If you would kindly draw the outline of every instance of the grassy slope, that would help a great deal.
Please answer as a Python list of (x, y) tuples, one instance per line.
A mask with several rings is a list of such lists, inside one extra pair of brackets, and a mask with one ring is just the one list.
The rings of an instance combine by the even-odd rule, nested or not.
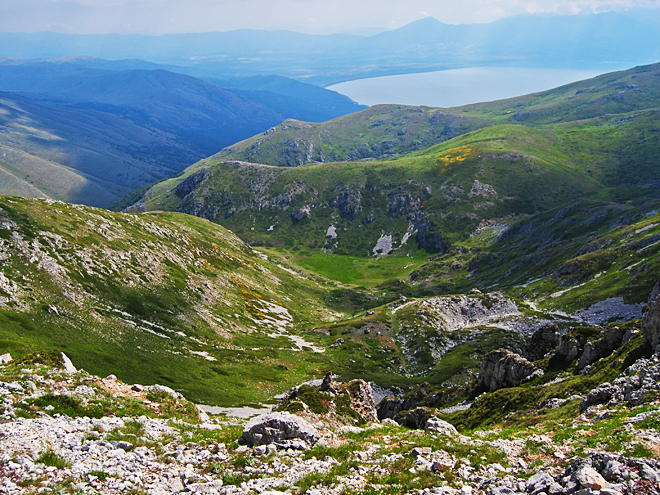
[[(639, 188), (623, 189), (615, 186), (659, 179), (653, 156), (660, 145), (660, 133), (653, 130), (660, 126), (660, 115), (654, 109), (569, 124), (558, 124), (536, 129), (518, 125), (499, 125), (476, 131), (420, 152), (389, 161), (335, 163), (292, 168), (208, 161), (206, 168), (212, 175), (203, 185), (186, 197), (169, 193), (181, 179), (166, 180), (147, 193), (148, 207), (193, 212), (224, 224), (251, 243), (315, 250), (333, 247), (326, 234), (329, 225), (335, 225), (338, 235), (335, 253), (368, 258), (382, 233), (393, 234), (396, 246), (410, 229), (407, 214), (386, 214), (392, 197), (409, 195), (420, 202), (420, 211), (425, 211), (441, 233), (454, 243), (467, 240), (481, 221), (548, 210), (579, 198), (624, 199), (637, 193)], [(329, 205), (344, 191), (362, 196), (354, 219), (341, 216), (341, 209)], [(310, 218), (299, 222), (292, 221), (291, 210), (313, 204)], [(414, 235), (405, 247), (394, 253), (413, 255), (417, 248)], [(495, 192), (479, 192), (473, 188), (475, 180), (493, 187)], [(195, 212), (188, 209), (191, 204), (197, 205)], [(371, 214), (374, 221), (365, 224)], [(284, 197), (290, 202), (278, 203)]]
[[(167, 134), (161, 131), (149, 129), (108, 113), (43, 104), (3, 92), (0, 96), (0, 161), (13, 168), (11, 173), (24, 181), (28, 175), (31, 182), (45, 194), (52, 198), (104, 207), (137, 187), (174, 173), (174, 169), (163, 166), (164, 160), (168, 155), (182, 160), (187, 151), (176, 146)], [(189, 161), (194, 160), (194, 155), (189, 155)]]
[[(198, 401), (231, 404), (267, 398), (308, 375), (324, 373), (324, 356), (308, 349), (302, 353), (287, 337), (267, 337), (278, 332), (275, 320), (285, 326), (287, 310), (292, 322), (284, 330), (297, 333), (309, 324), (338, 317), (323, 301), (324, 288), (317, 283), (294, 274), (276, 258), (270, 262), (221, 227), (193, 217), (168, 213), (137, 217), (64, 204), (5, 197), (0, 198), (2, 221), (0, 248), (4, 260), (0, 281), (0, 349), (18, 356), (44, 348), (59, 348), (69, 354), (75, 364), (98, 374), (114, 373), (130, 382), (160, 382), (185, 391), (186, 395)], [(286, 308), (285, 316), (278, 316), (279, 308)], [(311, 343), (320, 343), (311, 335)]]
[(292, 121), (276, 127), (269, 132), (233, 145), (217, 155), (218, 158), (233, 159), (280, 166), (294, 166), (312, 162), (324, 162), (386, 157), (423, 149), (477, 129), (500, 124), (520, 124), (533, 127), (564, 122), (573, 122), (641, 110), (656, 108), (660, 97), (660, 63), (603, 75), (592, 79), (578, 82), (547, 91), (514, 98), (447, 109), (393, 105), (378, 105), (364, 111), (321, 124), (310, 124)]

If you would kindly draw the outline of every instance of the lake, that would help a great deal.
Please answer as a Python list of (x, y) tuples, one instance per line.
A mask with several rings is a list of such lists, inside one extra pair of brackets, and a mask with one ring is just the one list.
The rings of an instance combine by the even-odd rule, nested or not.
[(612, 67), (603, 72), (579, 70), (477, 67), (424, 73), (388, 76), (351, 81), (334, 85), (327, 88), (348, 96), (360, 104), (371, 105), (387, 103), (441, 107), (450, 107), (473, 103), (503, 99), (546, 90), (577, 81), (591, 78), (603, 73), (620, 69)]

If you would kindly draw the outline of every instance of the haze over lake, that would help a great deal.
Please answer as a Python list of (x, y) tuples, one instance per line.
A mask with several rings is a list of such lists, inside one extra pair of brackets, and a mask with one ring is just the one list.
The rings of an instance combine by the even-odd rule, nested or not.
[[(591, 78), (605, 72), (581, 70), (510, 68), (479, 67), (423, 73), (389, 76), (351, 81), (334, 85), (327, 88), (348, 96), (360, 104), (370, 105), (390, 103), (442, 107), (449, 107), (507, 98), (547, 90), (573, 82)], [(611, 67), (608, 71), (619, 69)]]

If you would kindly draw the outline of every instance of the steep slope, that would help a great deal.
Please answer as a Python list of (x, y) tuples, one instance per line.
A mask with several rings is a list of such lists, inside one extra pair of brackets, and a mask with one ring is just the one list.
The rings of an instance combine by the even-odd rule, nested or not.
[(294, 121), (287, 121), (261, 134), (231, 146), (221, 151), (215, 158), (239, 160), (278, 166), (298, 166), (310, 163), (318, 163), (361, 160), (367, 158), (387, 158), (412, 151), (425, 149), (433, 145), (491, 124), (491, 119), (476, 116), (462, 115), (453, 111), (433, 108), (395, 105), (376, 105), (366, 110), (319, 124)]
[(63, 349), (77, 365), (104, 376), (111, 373), (137, 383), (161, 383), (185, 391), (186, 396), (207, 403), (226, 404), (245, 403), (266, 398), (303, 377), (315, 373), (325, 358), (314, 335), (301, 337), (300, 328), (340, 317), (323, 302), (326, 288), (291, 269), (280, 260), (267, 258), (221, 227), (190, 216), (170, 214), (140, 216), (117, 214), (82, 206), (4, 196), (0, 198), (0, 253), (3, 261), (0, 270), (0, 349), (15, 356), (45, 349)]
[[(106, 206), (136, 187), (175, 173), (177, 169), (195, 160), (197, 155), (194, 149), (176, 140), (172, 135), (160, 130), (147, 127), (105, 112), (78, 109), (42, 103), (7, 93), (0, 93), (0, 162), (6, 172), (38, 189), (44, 195), (57, 199), (100, 206)], [(19, 189), (4, 190), (4, 193), (19, 194)]]
[[(0, 65), (0, 90), (21, 91), (28, 97), (3, 93), (0, 120), (0, 140), (11, 155), (23, 158), (6, 159), (5, 166), (15, 167), (10, 172), (20, 181), (24, 180), (52, 198), (106, 207), (130, 191), (180, 171), (187, 166), (227, 145), (266, 129), (288, 117), (324, 120), (363, 108), (336, 94), (320, 88), (314, 88), (333, 97), (329, 101), (310, 106), (303, 99), (262, 91), (228, 91), (191, 77), (160, 70), (138, 70), (118, 71), (89, 68), (77, 60), (73, 62), (51, 61), (10, 61)], [(25, 188), (9, 189), (7, 181), (4, 192), (20, 194)], [(342, 101), (338, 107), (333, 99)]]

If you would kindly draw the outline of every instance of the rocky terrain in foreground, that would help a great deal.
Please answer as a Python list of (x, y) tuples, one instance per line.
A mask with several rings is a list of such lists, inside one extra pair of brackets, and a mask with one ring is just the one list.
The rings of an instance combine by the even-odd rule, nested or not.
[[(377, 404), (373, 386), (361, 380), (338, 384), (329, 372), (322, 382), (312, 382), (290, 389), (273, 412), (246, 421), (221, 415), (211, 418), (172, 389), (162, 386), (126, 385), (111, 375), (103, 379), (75, 369), (64, 354), (46, 353), (15, 361), (8, 355), (0, 356), (0, 393), (2, 400), (0, 427), (0, 493), (89, 493), (134, 494), (203, 493), (224, 495), (286, 493), (324, 494), (391, 493), (466, 495), (534, 494), (624, 495), (660, 493), (660, 402), (658, 398), (660, 371), (660, 349), (650, 350), (660, 337), (660, 301), (651, 302), (643, 318), (625, 331), (608, 329), (600, 340), (587, 339), (591, 348), (614, 338), (619, 347), (580, 370), (576, 367), (582, 356), (562, 354), (576, 334), (556, 335), (550, 327), (540, 328), (532, 339), (532, 349), (545, 354), (545, 371), (541, 360), (533, 361), (538, 373), (528, 380), (498, 382), (498, 365), (511, 361), (521, 369), (532, 362), (515, 353), (499, 349), (486, 356), (478, 382), (495, 392), (483, 392), (466, 407), (436, 409), (409, 404), (394, 414), (387, 414), (387, 405), (407, 398), (386, 397)], [(575, 366), (556, 373), (552, 365), (559, 357)], [(621, 370), (611, 382), (603, 382), (605, 369)]]

